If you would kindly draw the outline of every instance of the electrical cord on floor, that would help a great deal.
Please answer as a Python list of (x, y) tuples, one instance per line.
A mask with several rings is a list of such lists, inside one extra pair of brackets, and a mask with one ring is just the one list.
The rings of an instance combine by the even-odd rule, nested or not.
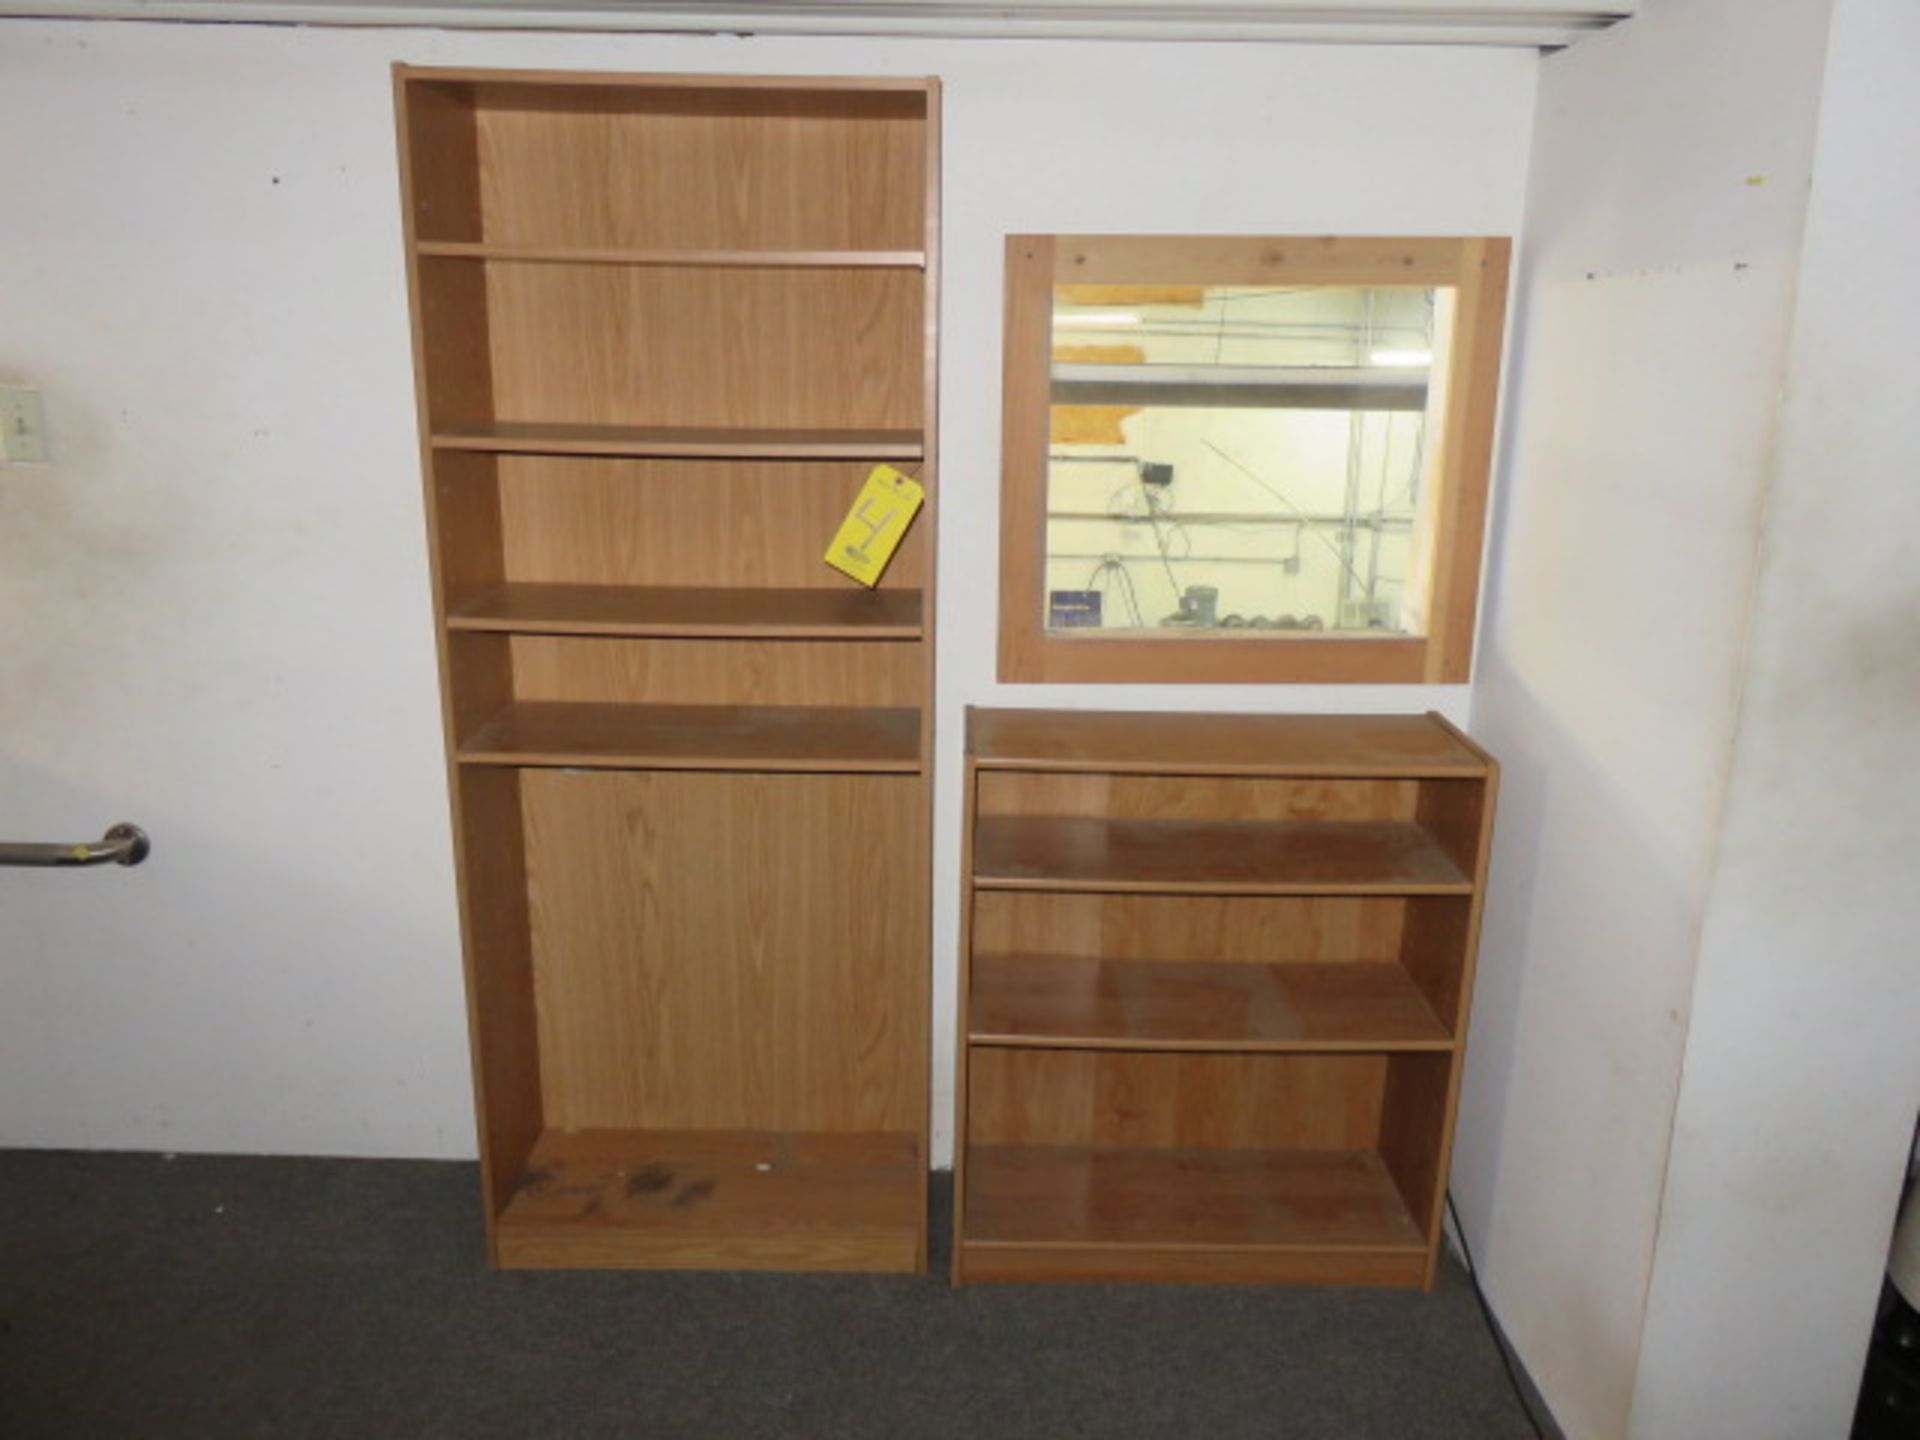
[(1486, 1325), (1516, 1398), (1537, 1440), (1547, 1440), (1546, 1433), (1537, 1418), (1517, 1371), (1507, 1342), (1481, 1286), (1480, 1280), (1451, 1191), (1446, 1192), (1446, 1204), (1473, 1289)]

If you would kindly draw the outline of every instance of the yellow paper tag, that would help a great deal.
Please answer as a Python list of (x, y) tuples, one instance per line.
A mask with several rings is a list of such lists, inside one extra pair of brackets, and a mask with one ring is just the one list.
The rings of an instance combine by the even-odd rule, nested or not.
[(877, 583), (924, 499), (924, 490), (914, 479), (887, 465), (877, 465), (872, 471), (824, 555), (825, 562), (871, 589)]

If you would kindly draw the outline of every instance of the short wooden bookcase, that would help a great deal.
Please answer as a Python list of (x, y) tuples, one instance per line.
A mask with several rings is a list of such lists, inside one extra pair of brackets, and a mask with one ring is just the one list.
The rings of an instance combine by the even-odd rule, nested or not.
[(822, 563), (825, 547), (875, 460), (889, 461), (933, 488), (938, 82), (501, 72), (399, 67), (396, 76), (408, 265), (487, 1216), (499, 1265), (912, 1269), (924, 1266), (933, 527), (930, 502), (878, 589), (866, 592)]
[(1432, 1286), (1495, 798), (1495, 762), (1439, 716), (1248, 716), (975, 710), (969, 713), (954, 1278), (958, 1281), (1143, 1280)]

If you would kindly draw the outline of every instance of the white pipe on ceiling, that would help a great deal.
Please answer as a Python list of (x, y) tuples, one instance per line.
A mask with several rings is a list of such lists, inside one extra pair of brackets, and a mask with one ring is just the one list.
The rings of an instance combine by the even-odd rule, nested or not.
[(1631, 15), (1639, 0), (1478, 0), (1402, 0), (1395, 5), (1366, 0), (1269, 0), (1265, 3), (1213, 3), (1209, 0), (1032, 0), (1011, 4), (982, 0), (745, 0), (413, 0), (407, 4), (380, 0), (0, 0), (0, 17), (492, 29), (777, 34), (901, 35), (962, 38), (1062, 38), (1203, 41), (1294, 41), (1564, 46)]

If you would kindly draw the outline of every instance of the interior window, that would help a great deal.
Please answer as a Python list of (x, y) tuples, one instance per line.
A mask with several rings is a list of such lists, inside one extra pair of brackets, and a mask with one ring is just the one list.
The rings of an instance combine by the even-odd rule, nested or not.
[(1432, 680), (1466, 678), (1505, 290), (1506, 242), (1017, 236), (1010, 246), (1001, 678), (1016, 680)]

